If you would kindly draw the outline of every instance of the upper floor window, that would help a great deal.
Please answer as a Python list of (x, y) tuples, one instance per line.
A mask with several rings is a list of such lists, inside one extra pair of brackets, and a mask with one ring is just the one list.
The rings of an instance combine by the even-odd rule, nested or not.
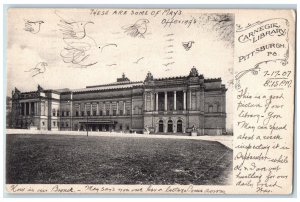
[(213, 112), (213, 106), (211, 104), (208, 108), (208, 112), (211, 113)]
[(66, 116), (69, 116), (70, 114), (68, 110), (66, 113)]
[(123, 115), (123, 110), (120, 110), (120, 115)]
[(96, 110), (93, 111), (93, 116), (96, 116)]
[(81, 111), (81, 116), (84, 116), (84, 111)]
[(108, 109), (106, 112), (106, 116), (109, 116), (110, 115), (110, 111)]
[(127, 115), (130, 115), (130, 110), (127, 110)]
[(113, 116), (116, 116), (116, 110), (113, 110)]
[(79, 116), (79, 112), (77, 111), (75, 112), (76, 116)]
[(56, 110), (54, 108), (52, 111), (53, 116), (56, 116)]

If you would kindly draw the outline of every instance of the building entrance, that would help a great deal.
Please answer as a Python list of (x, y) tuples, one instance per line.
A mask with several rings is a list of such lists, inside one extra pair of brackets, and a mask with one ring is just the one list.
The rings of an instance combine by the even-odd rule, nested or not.
[(178, 120), (177, 123), (177, 132), (182, 133), (182, 120)]
[(172, 120), (169, 120), (168, 123), (168, 132), (173, 132), (173, 124)]
[(161, 119), (159, 122), (159, 132), (164, 132), (163, 129), (164, 129), (163, 122)]

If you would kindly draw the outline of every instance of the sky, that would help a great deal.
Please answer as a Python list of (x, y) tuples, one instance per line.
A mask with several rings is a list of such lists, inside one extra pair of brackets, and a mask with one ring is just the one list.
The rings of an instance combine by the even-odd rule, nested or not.
[[(191, 68), (196, 67), (199, 74), (203, 74), (205, 78), (222, 78), (222, 82), (228, 88), (226, 101), (227, 105), (228, 120), (227, 127), (231, 128), (232, 122), (232, 87), (228, 84), (232, 78), (233, 60), (233, 45), (234, 15), (213, 11), (189, 10), (139, 9), (118, 10), (114, 9), (110, 10), (104, 9), (95, 10), (83, 9), (10, 9), (7, 24), (7, 56), (6, 60), (7, 76), (7, 95), (10, 96), (12, 91), (15, 87), (22, 91), (35, 91), (39, 85), (46, 89), (59, 89), (63, 88), (78, 89), (86, 86), (97, 85), (115, 82), (124, 73), (132, 81), (143, 81), (149, 71), (157, 78), (188, 75)], [(85, 51), (79, 53), (85, 55), (77, 57), (81, 60), (84, 56), (89, 56), (78, 64), (78, 60), (71, 62), (70, 56), (80, 49)], [(76, 30), (76, 35), (83, 39), (73, 39), (68, 36), (70, 29)], [(183, 43), (194, 42), (188, 50), (184, 48)], [(137, 36), (130, 35), (133, 31), (139, 31)], [(82, 28), (79, 24), (90, 22)], [(165, 22), (174, 22), (169, 25)], [(80, 32), (81, 28), (86, 33)]]

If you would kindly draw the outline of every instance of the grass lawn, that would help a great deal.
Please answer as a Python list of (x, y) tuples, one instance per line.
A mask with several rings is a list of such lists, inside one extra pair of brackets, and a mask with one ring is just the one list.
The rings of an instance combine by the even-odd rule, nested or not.
[(217, 142), (199, 140), (167, 139), (131, 137), (105, 137), (48, 135), (7, 135), (6, 172), (6, 183), (23, 184), (138, 184), (193, 184), (198, 185), (227, 184), (231, 182), (232, 166), (232, 150)]

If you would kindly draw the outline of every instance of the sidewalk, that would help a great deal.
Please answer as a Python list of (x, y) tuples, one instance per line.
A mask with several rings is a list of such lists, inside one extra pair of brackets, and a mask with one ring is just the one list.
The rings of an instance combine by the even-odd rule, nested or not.
[[(202, 140), (213, 141), (217, 141), (233, 150), (233, 136), (190, 136), (168, 135), (154, 135), (126, 133), (114, 132), (103, 132), (89, 131), (88, 134), (90, 136), (102, 136), (123, 137), (132, 137), (151, 138), (155, 138), (176, 139), (189, 139)], [(84, 131), (43, 131), (37, 130), (15, 129), (6, 129), (6, 133), (9, 134), (30, 134), (57, 135), (73, 135), (86, 136), (88, 132)]]

